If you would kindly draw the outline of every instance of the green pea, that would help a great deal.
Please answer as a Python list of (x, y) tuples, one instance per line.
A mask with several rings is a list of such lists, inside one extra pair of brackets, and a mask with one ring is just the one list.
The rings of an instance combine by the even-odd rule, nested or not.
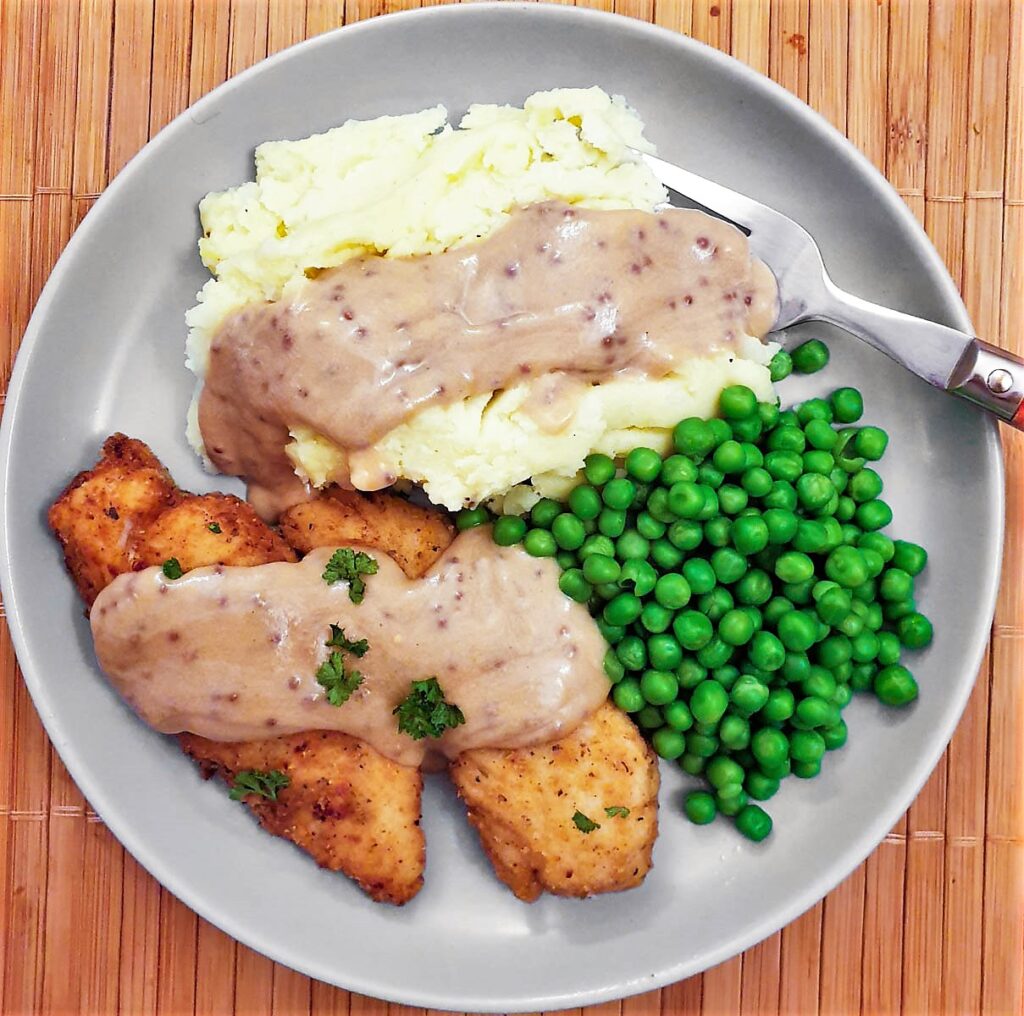
[(780, 555), (775, 564), (775, 573), (783, 582), (790, 583), (805, 582), (814, 575), (814, 563), (808, 555), (795, 551), (790, 551)]
[(777, 625), (779, 618), (785, 613), (795, 608), (793, 603), (783, 596), (773, 596), (764, 607), (762, 614), (765, 625), (773, 626)]
[(712, 680), (704, 680), (694, 688), (689, 703), (691, 712), (695, 720), (701, 723), (718, 723), (728, 707), (729, 701), (728, 695), (724, 688), (717, 682)]
[(876, 674), (873, 684), (875, 694), (882, 703), (889, 706), (900, 707), (907, 705), (918, 697), (918, 686), (912, 674), (907, 668), (897, 664), (883, 668)]
[(655, 540), (663, 536), (667, 529), (666, 525), (653, 518), (647, 511), (642, 511), (637, 515), (636, 524), (637, 531), (644, 537), (649, 540)]
[(739, 420), (731, 420), (731, 428), (734, 437), (744, 444), (755, 441), (762, 435), (763, 425), (759, 415), (755, 414)]
[(856, 548), (848, 546), (840, 546), (830, 552), (825, 563), (825, 571), (829, 578), (845, 588), (851, 589), (864, 583), (868, 579), (867, 569), (862, 555)]
[(812, 730), (797, 730), (790, 736), (790, 757), (795, 762), (819, 762), (825, 753), (825, 743), (820, 734)]
[(725, 441), (716, 448), (712, 458), (715, 468), (727, 475), (742, 472), (746, 463), (746, 457), (740, 442), (730, 439)]
[(753, 415), (757, 410), (757, 400), (755, 394), (749, 387), (742, 385), (732, 385), (722, 389), (719, 398), (719, 406), (722, 416), (730, 420), (740, 420)]
[(650, 602), (645, 604), (640, 616), (640, 623), (645, 630), (653, 634), (658, 634), (667, 631), (673, 620), (674, 614), (673, 610), (667, 608), (656, 602)]
[(780, 425), (767, 436), (766, 444), (768, 451), (790, 452), (800, 454), (806, 449), (807, 439), (797, 420), (793, 426), (786, 426)]
[(771, 491), (774, 480), (769, 472), (762, 467), (753, 466), (746, 469), (741, 476), (740, 481), (743, 490), (751, 497), (763, 498)]
[(915, 611), (900, 618), (897, 623), (897, 634), (900, 642), (909, 649), (920, 649), (929, 644), (933, 637), (933, 627), (929, 619), (924, 615)]
[(754, 633), (754, 627), (749, 617), (743, 610), (733, 609), (726, 613), (720, 621), (718, 627), (719, 637), (725, 642), (734, 646), (744, 645), (751, 639)]
[[(868, 575), (868, 582), (880, 575), (885, 566), (885, 562), (881, 555), (868, 547), (857, 547), (864, 561)], [(874, 599), (873, 595), (870, 599)]]
[(578, 556), (581, 561), (585, 561), (589, 556), (598, 555), (609, 557), (613, 557), (615, 553), (615, 546), (611, 539), (601, 534), (595, 534), (587, 537), (579, 551)]
[(590, 599), (594, 588), (586, 580), (582, 571), (577, 568), (570, 568), (562, 573), (559, 579), (559, 587), (563, 593), (578, 602), (585, 603)]
[(835, 750), (844, 746), (847, 740), (848, 734), (848, 729), (846, 723), (841, 718), (834, 725), (827, 727), (820, 731), (822, 737), (825, 743), (827, 751)]
[(701, 596), (698, 602), (698, 609), (712, 621), (717, 623), (725, 613), (735, 605), (733, 596), (724, 586), (716, 586), (713, 590)]
[(672, 545), (683, 551), (693, 550), (703, 542), (703, 525), (690, 520), (682, 520), (672, 524), (669, 528), (666, 535)]
[(612, 683), (616, 683), (624, 677), (626, 670), (613, 649), (609, 648), (606, 653), (604, 659), (604, 670), (606, 675)]
[(706, 488), (701, 485), (687, 481), (682, 481), (671, 486), (668, 492), (668, 504), (671, 511), (682, 519), (692, 519), (697, 517), (705, 507), (706, 499), (705, 492)]
[(811, 578), (801, 583), (786, 583), (782, 585), (782, 592), (789, 600), (798, 605), (810, 605), (812, 601), (812, 591), (815, 584), (814, 579)]
[(624, 591), (618, 595), (604, 607), (603, 616), (608, 623), (618, 625), (627, 625), (639, 618), (642, 608), (642, 603), (638, 596)]
[(764, 467), (774, 479), (795, 483), (803, 472), (803, 464), (801, 455), (794, 451), (770, 451), (764, 458)]
[(662, 719), (660, 710), (658, 707), (648, 704), (635, 715), (636, 722), (643, 730), (652, 731), (658, 728), (662, 725)]
[(697, 479), (700, 484), (717, 490), (722, 484), (725, 478), (725, 474), (714, 467), (713, 463), (709, 461), (705, 461), (698, 467)]
[(673, 635), (659, 633), (651, 636), (647, 641), (648, 656), (653, 668), (659, 670), (674, 670), (682, 663), (683, 654), (681, 645)]
[(870, 662), (876, 658), (879, 650), (879, 642), (877, 636), (869, 630), (865, 629), (851, 640), (852, 658), (854, 662), (861, 663)]
[(711, 557), (711, 564), (719, 583), (730, 584), (737, 581), (747, 570), (749, 566), (744, 556), (738, 551), (728, 547), (723, 547), (715, 550)]
[(792, 512), (797, 508), (798, 499), (795, 487), (790, 482), (778, 480), (773, 483), (771, 491), (762, 499), (762, 503), (766, 509), (777, 509)]
[(847, 387), (837, 389), (831, 396), (830, 401), (835, 419), (839, 422), (846, 423), (853, 423), (860, 419), (863, 413), (863, 399), (861, 393), (856, 388)]
[(643, 447), (638, 447), (633, 449), (627, 454), (624, 465), (628, 475), (643, 483), (651, 483), (657, 478), (662, 467), (662, 460), (660, 455), (651, 448)]
[[(780, 781), (766, 776), (758, 770), (748, 772), (744, 781), (744, 788), (751, 799), (762, 801), (768, 800), (778, 792), (780, 785)], [(739, 815), (736, 820), (739, 822)]]
[(718, 667), (711, 672), (711, 677), (729, 691), (740, 675), (739, 669), (731, 664), (727, 664), (723, 666)]
[(617, 626), (609, 625), (602, 617), (598, 616), (595, 619), (595, 623), (607, 643), (612, 646), (615, 646), (622, 641), (626, 634), (626, 630), (624, 626)]
[(708, 672), (693, 656), (684, 659), (675, 672), (681, 688), (691, 690), (707, 678)]
[(850, 660), (853, 654), (852, 642), (843, 634), (833, 634), (822, 641), (818, 647), (818, 659), (823, 666), (831, 669)]
[(877, 635), (879, 645), (876, 659), (878, 664), (883, 667), (898, 663), (901, 655), (901, 641), (896, 633), (887, 631), (879, 631)]
[(802, 779), (810, 779), (819, 775), (821, 768), (821, 760), (806, 762), (794, 761), (792, 768), (793, 775)]
[(498, 518), (493, 525), (492, 534), (495, 543), (501, 546), (510, 546), (520, 543), (525, 536), (527, 529), (527, 524), (522, 518), (511, 515), (506, 515)]
[(854, 441), (854, 447), (857, 455), (869, 461), (875, 461), (881, 459), (886, 449), (888, 442), (888, 434), (880, 428), (872, 426), (867, 426), (859, 430)]
[(694, 824), (703, 825), (711, 823), (717, 815), (717, 809), (714, 797), (711, 793), (704, 791), (693, 791), (687, 794), (684, 803), (684, 811), (688, 819)]
[(719, 729), (719, 737), (723, 746), (732, 751), (736, 751), (746, 748), (749, 744), (751, 733), (749, 721), (740, 716), (726, 713), (721, 722)]
[(912, 597), (904, 600), (889, 602), (885, 603), (883, 607), (883, 614), (886, 621), (894, 624), (907, 615), (916, 612), (916, 603)]
[(698, 461), (710, 453), (715, 444), (713, 431), (709, 426), (709, 422), (697, 417), (690, 417), (677, 424), (673, 432), (673, 439), (675, 450)]
[(676, 639), (683, 648), (692, 651), (700, 650), (709, 643), (714, 633), (712, 621), (704, 614), (694, 610), (681, 612), (673, 622), (672, 629)]
[(649, 704), (659, 706), (665, 705), (674, 700), (678, 693), (678, 684), (675, 677), (671, 672), (649, 669), (644, 672), (640, 680), (640, 687), (645, 699)]
[(808, 443), (815, 449), (827, 452), (834, 447), (838, 439), (838, 434), (831, 426), (828, 420), (819, 418), (809, 419), (803, 429)]
[(872, 662), (867, 664), (858, 664), (853, 666), (850, 678), (850, 687), (855, 691), (864, 691), (871, 688), (878, 669)]
[(579, 563), (578, 556), (572, 551), (560, 550), (556, 552), (555, 559), (562, 571), (566, 571), (577, 567)]
[(782, 731), (769, 727), (764, 727), (752, 735), (751, 742), (751, 750), (755, 758), (763, 768), (781, 765), (790, 755), (790, 741)]
[(679, 567), (684, 559), (684, 553), (665, 538), (660, 538), (652, 541), (650, 556), (656, 566), (663, 570), (673, 570)]
[(697, 658), (700, 663), (710, 669), (722, 666), (732, 658), (734, 648), (716, 635), (702, 648), (697, 653)]
[(657, 487), (648, 496), (646, 511), (652, 518), (666, 526), (676, 521), (677, 517), (670, 509), (668, 501), (668, 490), (663, 487)]
[(896, 539), (893, 546), (892, 565), (913, 577), (918, 575), (923, 570), (927, 563), (927, 552), (920, 546), (911, 542)]
[(570, 513), (562, 513), (554, 519), (551, 525), (551, 533), (559, 547), (565, 550), (576, 550), (582, 546), (586, 536), (582, 522), (574, 515)]
[(795, 713), (795, 697), (789, 688), (774, 688), (769, 691), (768, 697), (761, 711), (762, 718), (767, 721), (773, 723), (781, 723), (787, 720)]
[(654, 589), (658, 576), (654, 568), (645, 560), (638, 558), (627, 560), (622, 567), (618, 584), (627, 590), (631, 586), (634, 593), (640, 597), (646, 596)]
[(772, 580), (766, 572), (759, 568), (752, 568), (735, 584), (734, 591), (737, 602), (750, 606), (759, 606), (765, 603), (771, 598), (773, 590)]
[(796, 480), (796, 488), (799, 501), (804, 507), (812, 510), (820, 508), (827, 504), (835, 494), (835, 489), (826, 475), (821, 475), (817, 473), (805, 473)]
[(614, 509), (625, 510), (631, 507), (636, 494), (636, 485), (629, 479), (625, 477), (619, 477), (611, 480), (606, 483), (602, 492), (602, 498), (606, 506)]
[(584, 474), (588, 482), (594, 486), (602, 486), (614, 478), (616, 469), (613, 460), (605, 454), (594, 453), (587, 456), (584, 461)]
[(682, 565), (682, 573), (689, 585), (693, 594), (700, 596), (710, 591), (716, 585), (717, 579), (713, 569), (709, 562), (703, 558), (693, 557), (685, 561)]
[(849, 614), (852, 606), (852, 598), (849, 592), (837, 586), (824, 592), (817, 600), (815, 607), (818, 617), (828, 625), (837, 625)]
[(658, 756), (667, 760), (674, 760), (683, 755), (686, 747), (686, 740), (683, 733), (668, 726), (662, 726), (653, 733), (651, 740), (654, 750)]
[(599, 554), (592, 554), (585, 558), (582, 565), (583, 574), (587, 581), (593, 584), (613, 583), (619, 579), (621, 568), (619, 564), (614, 558)]
[(642, 671), (647, 665), (647, 648), (643, 639), (635, 635), (625, 635), (615, 647), (616, 655), (627, 671)]
[(889, 505), (881, 500), (876, 499), (860, 504), (855, 514), (855, 520), (858, 526), (865, 530), (871, 531), (883, 528), (892, 522), (892, 511)]
[(722, 512), (732, 515), (736, 515), (748, 505), (748, 494), (742, 487), (730, 484), (723, 484), (718, 490), (719, 505)]
[[(702, 775), (706, 762), (705, 758), (688, 751), (678, 760), (679, 764), (683, 771), (693, 776), (697, 776)], [(714, 800), (712, 795), (708, 795), (712, 800), (713, 806)]]
[(773, 428), (777, 423), (780, 416), (780, 410), (777, 404), (768, 402), (759, 402), (757, 408), (758, 414), (765, 430)]
[(736, 815), (736, 826), (740, 833), (753, 842), (761, 842), (770, 835), (773, 825), (771, 817), (761, 808), (757, 805), (745, 804)]
[(795, 716), (809, 729), (832, 726), (839, 721), (839, 710), (831, 703), (825, 700), (814, 696), (803, 698), (797, 705)]
[(711, 547), (724, 547), (729, 544), (732, 525), (730, 520), (721, 515), (706, 522), (704, 526), (704, 539)]
[(547, 529), (535, 529), (528, 530), (523, 541), (523, 546), (527, 553), (536, 557), (554, 557), (558, 550), (556, 540)]
[(752, 638), (748, 655), (751, 662), (760, 669), (767, 672), (773, 672), (778, 670), (782, 667), (785, 660), (785, 647), (777, 636), (768, 631), (762, 630), (757, 632)]
[(835, 488), (838, 495), (842, 495), (846, 492), (849, 481), (849, 474), (842, 467), (837, 465), (832, 469), (828, 475), (830, 480)]
[(883, 489), (883, 482), (878, 473), (869, 468), (864, 468), (850, 476), (848, 488), (850, 496), (858, 503), (870, 501), (879, 497)]
[(650, 542), (634, 529), (627, 529), (617, 540), (615, 546), (616, 556), (623, 561), (634, 559), (642, 560), (648, 557), (650, 549)]
[(793, 364), (791, 356), (784, 349), (779, 349), (773, 356), (769, 363), (770, 378), (773, 383), (777, 383), (789, 376), (793, 369)]
[(803, 466), (805, 472), (819, 475), (827, 479), (835, 468), (835, 460), (827, 451), (813, 449), (804, 453), (801, 458)]
[(484, 507), (481, 506), (473, 509), (463, 509), (456, 513), (455, 520), (456, 530), (463, 531), (479, 526), (489, 521), (491, 517), (489, 511)]
[(693, 719), (688, 706), (681, 698), (663, 707), (662, 713), (666, 724), (673, 729), (683, 732), (689, 730), (693, 725)]
[(768, 526), (760, 516), (749, 515), (738, 518), (733, 522), (730, 533), (731, 540), (736, 549), (740, 554), (748, 556), (763, 550), (769, 543), (769, 533)]
[(698, 475), (698, 469), (692, 459), (685, 455), (674, 454), (664, 460), (659, 477), (660, 482), (666, 489), (679, 482), (696, 482)]
[(837, 684), (836, 690), (833, 694), (830, 701), (834, 704), (841, 710), (847, 706), (852, 698), (853, 692), (848, 683), (853, 671), (854, 664), (849, 663), (842, 665), (841, 671), (836, 672), (837, 681), (842, 677), (842, 682)]
[(778, 622), (777, 631), (779, 639), (788, 650), (799, 652), (807, 651), (815, 641), (817, 634), (817, 624), (816, 619), (806, 612), (799, 610), (794, 610), (783, 615)]
[(793, 512), (778, 508), (770, 508), (763, 513), (762, 517), (768, 529), (769, 543), (776, 546), (783, 545), (791, 540), (796, 533), (799, 520)]
[(913, 578), (909, 573), (898, 567), (889, 567), (882, 575), (879, 587), (879, 595), (884, 600), (897, 602), (906, 601), (913, 595), (914, 587)]
[(808, 554), (816, 554), (824, 551), (829, 541), (828, 533), (821, 521), (807, 519), (801, 519), (798, 523), (796, 532), (791, 541), (794, 548), (799, 551)]
[(817, 339), (812, 339), (803, 343), (791, 353), (794, 371), (803, 374), (811, 374), (823, 369), (829, 361), (829, 351), (827, 346), (821, 341)]
[(691, 596), (691, 591), (686, 579), (679, 573), (668, 573), (658, 578), (654, 591), (654, 596), (658, 603), (667, 608), (675, 610), (687, 605)]
[(769, 698), (770, 692), (767, 686), (752, 675), (743, 674), (735, 683), (730, 693), (730, 697), (736, 708), (749, 715), (757, 712), (763, 708)]
[(852, 611), (836, 626), (838, 630), (852, 639), (858, 635), (864, 628), (864, 623), (862, 618), (857, 614)]
[(745, 775), (741, 766), (725, 755), (717, 755), (709, 761), (705, 770), (705, 774), (708, 780), (716, 789), (720, 789), (731, 784), (741, 785)]
[(627, 511), (605, 507), (601, 511), (598, 517), (598, 529), (601, 534), (610, 538), (616, 538), (622, 534), (625, 529), (627, 518)]
[(706, 425), (711, 433), (712, 437), (712, 448), (716, 448), (731, 437), (732, 432), (730, 424), (721, 418), (715, 417), (706, 421)]
[(612, 691), (612, 699), (619, 708), (628, 713), (637, 713), (647, 704), (640, 689), (640, 684), (635, 678), (625, 677), (615, 685)]

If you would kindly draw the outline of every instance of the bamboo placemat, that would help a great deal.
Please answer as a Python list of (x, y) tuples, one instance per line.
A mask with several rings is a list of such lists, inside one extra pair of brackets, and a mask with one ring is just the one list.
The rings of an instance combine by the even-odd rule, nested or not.
[[(988, 653), (967, 712), (946, 755), (916, 802), (872, 856), (823, 902), (771, 939), (709, 972), (660, 991), (586, 1010), (592, 1016), (776, 1014), (1024, 1014), (1024, 439), (1004, 433), (1008, 472), (1007, 537), (1003, 584)], [(960, 287), (979, 334), (1024, 353), (1024, 0), (613, 0), (591, 4), (691, 34), (767, 73), (824, 114), (884, 171), (932, 236)], [(188, 103), (268, 53), (347, 22), (420, 4), (410, 0), (0, 0), (0, 313), (4, 391), (19, 340), (41, 286), (69, 236), (105, 185), (144, 142)], [(238, 945), (187, 910), (134, 863), (90, 810), (49, 745), (18, 674), (6, 629), (0, 626), (0, 960), (3, 1013), (229, 1014), (426, 1016), (423, 1011), (390, 1005), (315, 983)]]

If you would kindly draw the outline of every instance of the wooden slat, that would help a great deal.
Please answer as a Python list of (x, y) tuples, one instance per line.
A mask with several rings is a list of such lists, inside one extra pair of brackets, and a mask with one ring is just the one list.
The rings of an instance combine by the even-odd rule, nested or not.
[[(667, 988), (566, 1016), (656, 1016), (818, 1013), (834, 1016), (1024, 1013), (1024, 737), (1024, 436), (1004, 435), (1008, 471), (1006, 561), (990, 652), (948, 753), (914, 805), (872, 857), (821, 904), (784, 931), (714, 970)], [(820, 111), (882, 168), (922, 221), (962, 290), (979, 334), (1024, 351), (1024, 186), (1024, 4), (1013, 0), (577, 0), (585, 5), (685, 31), (772, 76)], [(347, 22), (419, 4), (417, 0), (55, 0), (0, 1), (0, 122), (10, 126), (0, 147), (0, 382), (4, 383), (33, 302), (61, 248), (107, 182), (148, 137), (205, 92), (272, 52)], [(414, 1008), (389, 1005), (311, 982), (236, 944), (175, 901), (129, 858), (90, 811), (49, 747), (16, 670), (6, 629), (0, 629), (0, 1007), (4, 1013), (253, 1014), (304, 1016), (436, 1016)]]

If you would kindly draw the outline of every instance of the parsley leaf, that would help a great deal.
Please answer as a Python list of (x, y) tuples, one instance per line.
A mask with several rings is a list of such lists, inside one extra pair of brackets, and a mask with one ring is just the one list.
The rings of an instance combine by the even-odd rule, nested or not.
[(631, 810), (627, 807), (621, 806), (611, 806), (604, 809), (607, 816), (611, 818), (616, 817), (621, 818), (625, 818), (629, 816)]
[(597, 829), (600, 828), (600, 824), (593, 821), (577, 809), (572, 818), (572, 820), (578, 829), (583, 833), (588, 834)]
[(214, 534), (221, 534), (222, 530), (220, 524), (216, 522), (211, 522), (207, 527), (210, 532)]
[(250, 794), (258, 795), (273, 801), (277, 800), (278, 791), (288, 787), (290, 783), (289, 777), (278, 770), (272, 770), (265, 772), (250, 769), (240, 771), (235, 775), (233, 785), (229, 795), (232, 800), (240, 801)]
[(177, 558), (172, 557), (163, 562), (162, 569), (164, 576), (172, 580), (182, 577), (183, 571)]
[(364, 598), (365, 584), (360, 576), (377, 574), (378, 564), (376, 560), (363, 552), (357, 552), (349, 548), (338, 548), (328, 562), (322, 575), (323, 580), (330, 585), (340, 581), (347, 581), (349, 585), (349, 596), (352, 603), (360, 604)]
[(363, 675), (357, 671), (346, 671), (341, 651), (334, 651), (316, 672), (316, 678), (319, 684), (326, 689), (328, 702), (334, 706), (341, 706), (348, 700), (351, 695), (363, 682)]
[(398, 716), (398, 730), (417, 740), (427, 737), (439, 737), (448, 729), (465, 723), (465, 716), (458, 707), (445, 701), (443, 692), (435, 676), (424, 680), (411, 682), (411, 693), (392, 712)]
[(326, 642), (327, 646), (346, 651), (359, 658), (363, 657), (369, 649), (368, 641), (364, 639), (353, 641), (349, 640), (345, 635), (344, 629), (332, 622), (331, 626), (331, 638)]

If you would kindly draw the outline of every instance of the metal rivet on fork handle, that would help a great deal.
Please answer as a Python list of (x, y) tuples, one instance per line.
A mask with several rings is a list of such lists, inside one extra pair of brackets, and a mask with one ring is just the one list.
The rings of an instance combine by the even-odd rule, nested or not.
[(1010, 391), (1013, 385), (1013, 377), (1006, 369), (996, 369), (991, 372), (987, 379), (987, 384), (990, 390), (996, 394), (1004, 394)]

